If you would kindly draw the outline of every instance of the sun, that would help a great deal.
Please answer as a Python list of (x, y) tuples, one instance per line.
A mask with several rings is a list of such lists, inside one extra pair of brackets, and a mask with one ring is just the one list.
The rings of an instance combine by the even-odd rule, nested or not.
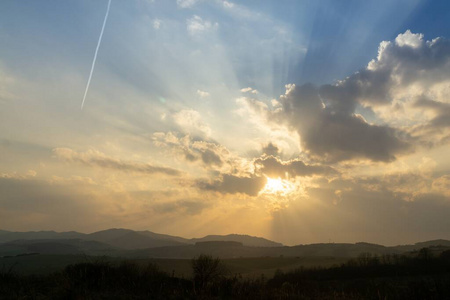
[(286, 194), (292, 192), (294, 188), (293, 184), (289, 181), (284, 179), (279, 178), (275, 178), (265, 177), (267, 178), (267, 182), (265, 186), (262, 190), (261, 192), (263, 193), (272, 194)]

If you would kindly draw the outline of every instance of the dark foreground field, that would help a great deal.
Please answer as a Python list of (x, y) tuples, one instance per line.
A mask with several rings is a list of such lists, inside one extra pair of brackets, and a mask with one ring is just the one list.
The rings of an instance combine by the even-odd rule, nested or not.
[[(231, 274), (236, 274), (245, 278), (253, 278), (263, 276), (272, 278), (277, 270), (288, 271), (300, 268), (306, 268), (329, 267), (347, 262), (349, 258), (321, 257), (257, 257), (249, 258), (222, 259), (222, 263)], [(52, 273), (62, 271), (67, 265), (93, 261), (97, 261), (98, 257), (87, 256), (83, 255), (60, 255), (41, 254), (37, 255), (21, 255), (13, 257), (0, 258), (0, 270), (11, 269), (15, 273), (21, 275), (48, 275)], [(145, 258), (131, 259), (127, 258), (127, 261), (142, 266), (153, 264), (160, 270), (176, 277), (184, 278), (188, 278), (192, 277), (192, 259), (173, 259)], [(114, 264), (120, 263), (125, 258), (115, 257), (102, 257), (102, 261)]]
[[(373, 256), (369, 254), (362, 254), (358, 258), (332, 266), (325, 264), (321, 267), (304, 266), (288, 270), (286, 266), (298, 260), (298, 266), (302, 265), (302, 258), (260, 258), (223, 261), (204, 254), (191, 261), (183, 260), (179, 261), (190, 275), (178, 275), (175, 271), (167, 272), (153, 262), (145, 261), (129, 261), (86, 258), (84, 262), (78, 262), (67, 266), (61, 270), (39, 275), (28, 275), (15, 272), (14, 268), (3, 266), (0, 275), (0, 299), (7, 299), (450, 299), (450, 250), (435, 256), (427, 249), (423, 249), (414, 255), (395, 255)], [(244, 276), (235, 270), (249, 270), (259, 265), (260, 270), (270, 270), (284, 264), (287, 271), (279, 270), (272, 276), (263, 275), (255, 276), (257, 267), (250, 276)], [(172, 260), (163, 262), (168, 267), (176, 262)]]

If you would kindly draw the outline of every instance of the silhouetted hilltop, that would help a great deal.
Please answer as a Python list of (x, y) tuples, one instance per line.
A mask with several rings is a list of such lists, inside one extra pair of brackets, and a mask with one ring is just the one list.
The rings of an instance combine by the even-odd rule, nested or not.
[(450, 240), (436, 240), (417, 243), (413, 245), (403, 245), (391, 247), (369, 243), (361, 242), (353, 244), (349, 243), (324, 243), (304, 245), (286, 246), (263, 238), (237, 234), (223, 235), (209, 235), (202, 238), (189, 239), (146, 231), (135, 231), (127, 229), (114, 228), (88, 234), (73, 232), (36, 231), (32, 232), (11, 232), (0, 229), (0, 256), (18, 255), (27, 253), (56, 254), (75, 254), (102, 255), (144, 258), (192, 258), (202, 254), (207, 254), (223, 258), (244, 257), (340, 257), (345, 258), (356, 257), (362, 253), (370, 253), (375, 255), (392, 254), (398, 254), (417, 251), (426, 247), (432, 249), (435, 254), (450, 248)]
[(245, 246), (256, 247), (278, 247), (283, 245), (263, 238), (246, 235), (231, 234), (229, 235), (209, 235), (202, 238), (186, 239), (181, 237), (155, 233), (150, 231), (135, 231), (127, 229), (117, 228), (113, 228), (88, 234), (80, 233), (72, 231), (68, 232), (42, 231), (18, 232), (0, 231), (0, 243), (10, 242), (16, 240), (69, 239), (76, 239), (96, 241), (106, 243), (112, 246), (123, 249), (135, 249), (152, 248), (170, 246), (192, 245), (198, 242), (217, 241), (228, 241), (241, 243)]
[(230, 234), (228, 235), (209, 235), (202, 238), (195, 238), (190, 240), (195, 243), (199, 242), (212, 241), (233, 241), (242, 243), (244, 246), (255, 247), (279, 247), (284, 246), (280, 243), (274, 242), (260, 237), (256, 237), (247, 235)]
[(82, 239), (86, 234), (81, 233), (73, 231), (66, 232), (44, 231), (17, 232), (13, 232), (1, 230), (0, 233), (0, 243), (2, 243), (17, 240), (26, 240), (49, 239)]
[(145, 232), (138, 232), (126, 229), (109, 229), (102, 231), (96, 232), (88, 235), (89, 240), (90, 239), (107, 243), (118, 248), (127, 249), (137, 249), (158, 247), (171, 246), (176, 246), (186, 244), (184, 243), (178, 242), (175, 236), (172, 240), (170, 236), (155, 234), (147, 231)]
[(137, 231), (138, 233), (146, 236), (152, 238), (162, 240), (174, 241), (176, 242), (188, 244), (192, 242), (188, 239), (176, 236), (174, 236), (163, 234), (156, 233), (149, 231)]
[(72, 231), (68, 232), (42, 231), (18, 232), (0, 231), (0, 244), (20, 240), (63, 240), (76, 239), (88, 241), (95, 241), (104, 243), (115, 248), (126, 249), (136, 249), (147, 248), (182, 245), (191, 243), (188, 239), (155, 233), (148, 231), (135, 231), (127, 229), (117, 229), (115, 228), (96, 232), (89, 234), (80, 233)]

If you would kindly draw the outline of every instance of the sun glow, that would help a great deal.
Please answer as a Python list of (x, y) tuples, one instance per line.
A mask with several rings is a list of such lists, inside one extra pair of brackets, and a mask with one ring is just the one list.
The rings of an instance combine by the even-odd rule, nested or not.
[(267, 182), (263, 190), (262, 191), (263, 193), (274, 194), (286, 194), (292, 192), (294, 189), (294, 185), (289, 181), (284, 179), (278, 178), (271, 178), (267, 177)]

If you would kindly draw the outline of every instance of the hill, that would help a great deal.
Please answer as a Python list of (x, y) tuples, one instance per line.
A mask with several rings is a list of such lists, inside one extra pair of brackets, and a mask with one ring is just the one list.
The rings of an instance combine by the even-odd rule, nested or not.
[(202, 238), (195, 238), (190, 240), (194, 243), (200, 242), (223, 241), (228, 241), (241, 242), (244, 246), (253, 247), (279, 247), (284, 246), (280, 243), (275, 242), (259, 237), (257, 237), (246, 235), (230, 234), (228, 235), (209, 235)]
[(399, 254), (416, 251), (425, 247), (432, 248), (434, 252), (439, 253), (450, 248), (450, 241), (444, 240), (436, 240), (417, 243), (413, 245), (403, 245), (391, 247), (368, 243), (330, 243), (288, 246), (259, 237), (235, 234), (225, 235), (209, 235), (202, 238), (187, 239), (180, 237), (156, 233), (149, 231), (135, 231), (127, 229), (114, 228), (87, 234), (72, 231), (68, 232), (43, 231), (33, 232), (11, 232), (0, 229), (0, 256), (12, 256), (29, 253), (52, 254), (73, 254), (102, 255), (141, 258), (180, 258), (189, 259), (202, 254), (208, 254), (223, 258), (256, 257), (328, 257), (347, 258), (356, 257), (362, 253), (370, 253), (375, 255), (392, 254)]
[(219, 241), (224, 241), (237, 242), (241, 243), (245, 246), (254, 247), (278, 247), (283, 245), (263, 238), (244, 235), (233, 234), (221, 236), (222, 235), (211, 235), (201, 238), (187, 239), (180, 237), (156, 233), (149, 231), (135, 231), (127, 229), (113, 228), (88, 234), (71, 231), (71, 232), (40, 231), (22, 232), (13, 232), (0, 230), (0, 244), (20, 240), (63, 240), (76, 239), (88, 241), (94, 241), (104, 243), (115, 248), (125, 250), (130, 250), (165, 247), (189, 245), (193, 245), (198, 242)]
[(83, 238), (85, 239), (103, 242), (115, 247), (125, 249), (136, 249), (160, 247), (169, 246), (177, 246), (182, 245), (187, 243), (183, 242), (180, 242), (179, 239), (180, 238), (157, 234), (147, 231), (142, 232), (138, 232), (126, 229), (109, 229), (107, 230), (101, 231), (90, 234)]

